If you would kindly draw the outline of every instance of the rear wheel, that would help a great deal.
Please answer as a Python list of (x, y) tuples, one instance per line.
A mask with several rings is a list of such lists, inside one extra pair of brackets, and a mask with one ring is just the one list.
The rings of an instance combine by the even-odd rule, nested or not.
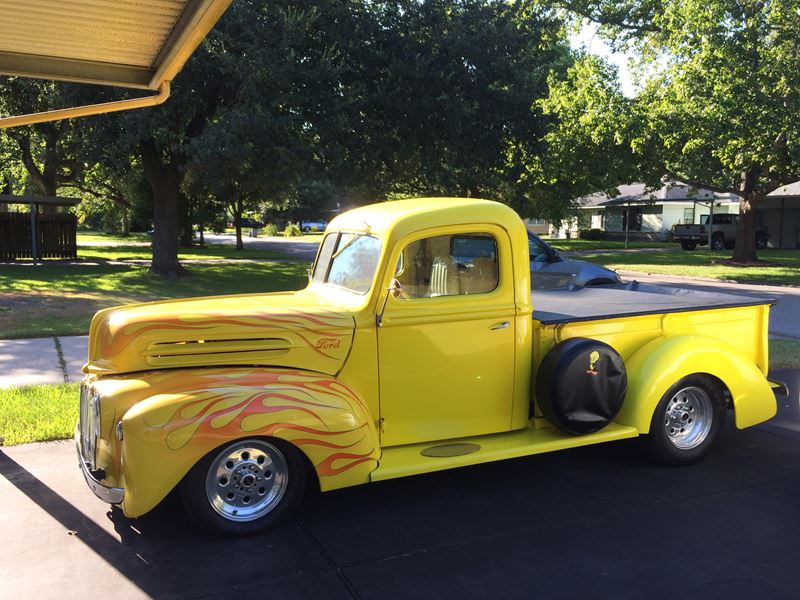
[(768, 244), (768, 236), (762, 232), (758, 232), (756, 235), (755, 244), (757, 249), (765, 249)]
[(690, 251), (694, 250), (697, 246), (697, 242), (687, 241), (681, 241), (681, 246), (683, 250)]
[(717, 381), (707, 375), (695, 374), (682, 379), (672, 386), (664, 395), (657, 406), (651, 421), (650, 433), (645, 437), (649, 443), (649, 447), (655, 459), (665, 464), (678, 465), (692, 464), (702, 459), (710, 450), (719, 436), (724, 425), (726, 413), (726, 404), (722, 390)]
[(305, 464), (298, 450), (282, 440), (268, 440), (253, 438), (234, 442), (209, 453), (192, 468), (181, 484), (181, 496), (191, 517), (202, 527), (224, 535), (248, 535), (262, 531), (277, 524), (292, 514), (303, 496), (307, 481)]

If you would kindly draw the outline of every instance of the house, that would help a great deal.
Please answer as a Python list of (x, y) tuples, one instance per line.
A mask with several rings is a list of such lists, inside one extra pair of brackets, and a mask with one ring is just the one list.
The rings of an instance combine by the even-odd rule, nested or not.
[[(571, 234), (577, 235), (579, 229), (602, 229), (611, 237), (624, 237), (627, 228), (629, 238), (667, 240), (673, 226), (680, 223), (699, 223), (703, 215), (710, 214), (712, 202), (714, 213), (739, 214), (739, 198), (733, 194), (715, 192), (672, 181), (655, 190), (648, 190), (643, 182), (619, 186), (619, 194), (613, 198), (604, 193), (597, 193), (578, 199), (581, 204), (579, 217), (571, 222)], [(758, 205), (758, 227), (765, 229), (769, 235), (769, 248), (800, 248), (800, 181), (774, 191)]]
[(551, 226), (548, 220), (537, 218), (525, 218), (523, 221), (527, 229), (531, 232), (537, 235), (550, 235)]
[(581, 228), (602, 229), (613, 237), (623, 237), (627, 229), (630, 238), (667, 240), (673, 226), (680, 223), (699, 223), (702, 216), (710, 213), (712, 201), (714, 205), (714, 213), (738, 213), (738, 198), (731, 194), (722, 194), (695, 188), (683, 183), (669, 182), (655, 190), (648, 190), (645, 184), (639, 183), (619, 186), (619, 195), (612, 198), (601, 192), (580, 198), (581, 212), (578, 218)]

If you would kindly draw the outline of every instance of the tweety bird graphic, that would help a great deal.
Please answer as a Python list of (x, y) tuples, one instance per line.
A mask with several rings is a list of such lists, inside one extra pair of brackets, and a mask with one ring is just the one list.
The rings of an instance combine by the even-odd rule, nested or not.
[(600, 360), (600, 354), (596, 351), (592, 351), (589, 356), (589, 367), (586, 371), (587, 374), (596, 375), (599, 373), (595, 368), (596, 363)]

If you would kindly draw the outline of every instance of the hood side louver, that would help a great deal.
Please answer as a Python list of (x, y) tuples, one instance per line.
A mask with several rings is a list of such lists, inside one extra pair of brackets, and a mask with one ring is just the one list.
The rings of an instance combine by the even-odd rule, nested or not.
[(293, 346), (287, 338), (253, 338), (214, 340), (197, 339), (191, 340), (155, 342), (148, 344), (142, 354), (149, 366), (164, 368), (203, 364), (238, 364), (261, 363), (269, 357), (277, 357), (288, 354)]

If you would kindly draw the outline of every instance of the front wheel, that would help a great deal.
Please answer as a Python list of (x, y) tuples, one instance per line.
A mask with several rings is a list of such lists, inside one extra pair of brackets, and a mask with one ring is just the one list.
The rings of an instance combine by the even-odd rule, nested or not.
[(685, 465), (698, 462), (709, 452), (724, 427), (726, 412), (725, 398), (719, 384), (709, 376), (697, 374), (685, 377), (673, 385), (664, 395), (657, 406), (652, 419), (649, 433), (646, 437), (653, 457), (659, 462), (670, 465)]
[(180, 490), (187, 511), (197, 524), (218, 534), (240, 536), (260, 532), (277, 524), (292, 514), (303, 497), (307, 481), (305, 464), (298, 450), (282, 440), (269, 440), (255, 438), (236, 441), (209, 453), (194, 466), (181, 483)]

